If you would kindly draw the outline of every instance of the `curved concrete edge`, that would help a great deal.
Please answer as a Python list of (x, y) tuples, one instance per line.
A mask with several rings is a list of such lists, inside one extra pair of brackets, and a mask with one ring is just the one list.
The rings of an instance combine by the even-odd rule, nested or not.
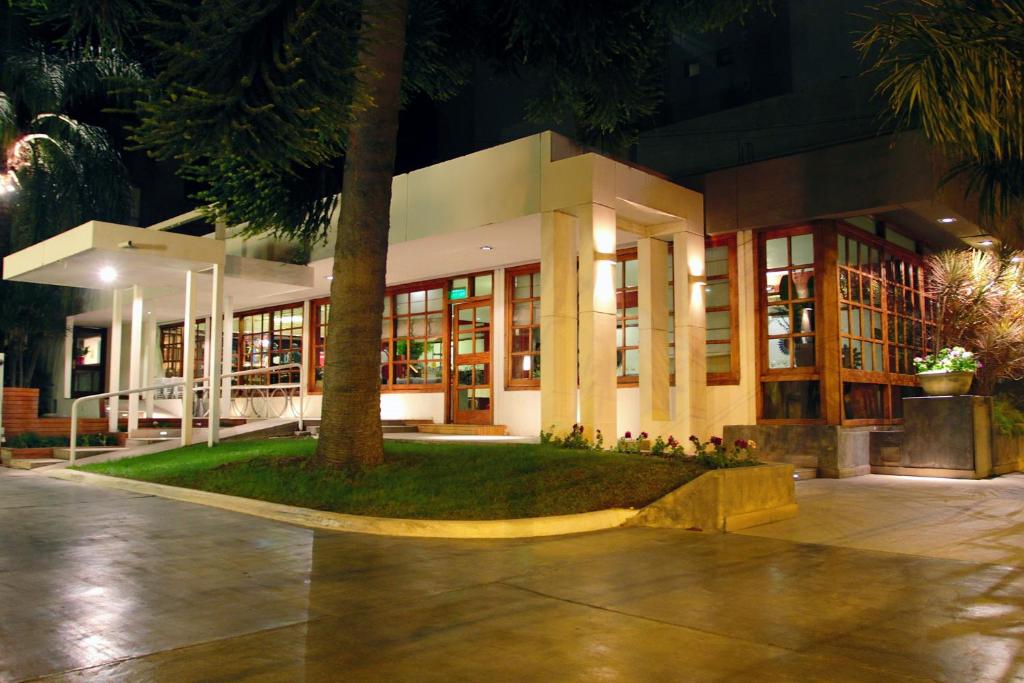
[(370, 517), (323, 511), (204, 491), (72, 470), (64, 469), (37, 472), (49, 477), (111, 488), (209, 506), (310, 528), (401, 537), (468, 539), (504, 539), (552, 536), (604, 530), (619, 527), (638, 514), (639, 510), (618, 508), (568, 515), (502, 520), (429, 520)]
[(794, 517), (798, 514), (793, 475), (794, 465), (783, 463), (766, 463), (755, 466), (713, 470), (707, 472), (640, 510), (636, 516), (627, 521), (627, 525), (685, 529), (703, 531), (731, 532)]

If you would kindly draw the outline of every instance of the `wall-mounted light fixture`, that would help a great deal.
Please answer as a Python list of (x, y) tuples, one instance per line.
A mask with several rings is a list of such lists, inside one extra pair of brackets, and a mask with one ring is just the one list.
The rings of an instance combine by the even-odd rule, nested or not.
[(613, 262), (617, 261), (617, 256), (615, 253), (601, 252), (595, 250), (593, 254), (594, 261), (604, 261)]
[(706, 286), (707, 284), (707, 279), (706, 275), (702, 274), (691, 274), (688, 276), (688, 280), (691, 285)]

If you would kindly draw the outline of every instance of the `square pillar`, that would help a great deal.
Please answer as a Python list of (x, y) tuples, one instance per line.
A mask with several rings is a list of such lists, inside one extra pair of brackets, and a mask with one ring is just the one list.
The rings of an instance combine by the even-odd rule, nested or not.
[[(233, 300), (229, 295), (223, 298), (223, 305), (222, 350), (222, 375), (229, 375), (233, 370), (233, 352), (234, 318)], [(223, 377), (221, 388), (221, 416), (230, 417), (231, 412), (232, 388), (232, 377)]]
[(221, 337), (224, 282), (224, 267), (215, 263), (212, 274), (212, 309), (207, 328), (207, 333), (205, 341), (205, 358), (207, 369), (208, 405), (208, 446), (212, 447), (219, 442), (219, 431), (221, 411), (220, 393), (221, 387), (221, 356), (218, 352), (218, 346), (217, 342)]
[[(130, 337), (129, 372), (129, 389), (137, 389), (143, 387), (142, 378), (143, 349), (142, 345), (143, 339), (144, 304), (142, 287), (138, 285), (132, 285), (132, 299)], [(134, 433), (138, 428), (138, 419), (140, 394), (135, 393), (128, 395), (128, 414), (127, 429), (129, 434)]]
[(673, 417), (673, 430), (684, 435), (681, 440), (693, 433), (706, 440), (707, 420), (706, 348), (704, 241), (703, 235), (690, 232), (678, 232), (673, 235), (673, 259), (675, 310), (675, 413)]
[(183, 327), (183, 378), (184, 382), (182, 398), (181, 444), (185, 446), (193, 444), (193, 416), (194, 394), (195, 354), (195, 319), (196, 309), (195, 272), (190, 270), (186, 274), (185, 305)]
[(577, 298), (571, 294), (577, 290), (575, 220), (570, 216), (560, 212), (548, 211), (541, 216), (541, 430), (563, 434), (569, 432), (577, 417)]
[(670, 371), (668, 359), (668, 246), (666, 242), (653, 238), (641, 238), (637, 244), (639, 278), (638, 289), (639, 319), (639, 353), (640, 359), (639, 374), (640, 428), (652, 435), (662, 433), (660, 424), (670, 419)]
[[(122, 339), (122, 291), (116, 288), (112, 293), (112, 314), (109, 338), (109, 353), (108, 392), (120, 391), (121, 371)], [(113, 432), (118, 431), (119, 397), (113, 396), (108, 399), (108, 431)]]
[(587, 204), (580, 207), (578, 212), (579, 278), (579, 337), (580, 419), (586, 430), (586, 436), (592, 439), (596, 430), (601, 430), (607, 443), (614, 443), (617, 434), (616, 291), (615, 275), (616, 263), (616, 214), (614, 210), (598, 204)]
[[(148, 316), (145, 321), (143, 332), (143, 384), (147, 386), (155, 385), (158, 375), (157, 368), (162, 368), (162, 358), (157, 323), (154, 317)], [(154, 391), (144, 393), (144, 410), (146, 417), (151, 419), (154, 417), (155, 397)], [(160, 372), (159, 377), (164, 373)]]

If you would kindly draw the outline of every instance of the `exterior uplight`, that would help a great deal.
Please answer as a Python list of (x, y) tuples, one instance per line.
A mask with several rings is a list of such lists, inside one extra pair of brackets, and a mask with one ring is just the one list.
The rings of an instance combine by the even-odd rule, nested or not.
[(992, 246), (994, 242), (990, 239), (987, 239), (980, 242), (979, 241), (980, 246), (985, 246), (983, 247)]
[(489, 245), (482, 245), (479, 250), (483, 251), (488, 252), (493, 250), (493, 247)]
[(953, 217), (943, 217), (938, 219), (939, 224), (940, 223), (947, 224), (956, 222), (957, 219)]

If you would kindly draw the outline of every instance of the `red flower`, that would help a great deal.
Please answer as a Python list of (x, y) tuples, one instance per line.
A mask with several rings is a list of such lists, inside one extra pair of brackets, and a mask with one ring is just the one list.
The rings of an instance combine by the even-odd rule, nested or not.
[(626, 439), (632, 439), (632, 435), (631, 431), (626, 431), (624, 437)]
[(643, 430), (640, 434), (640, 438), (643, 439), (647, 439), (648, 437), (648, 433), (644, 431)]
[(712, 436), (710, 439), (710, 443), (715, 446), (721, 446), (723, 442), (721, 438), (721, 437), (716, 436)]
[(735, 446), (740, 449), (747, 449), (749, 444), (748, 444), (747, 440), (743, 439), (737, 439), (735, 442)]

